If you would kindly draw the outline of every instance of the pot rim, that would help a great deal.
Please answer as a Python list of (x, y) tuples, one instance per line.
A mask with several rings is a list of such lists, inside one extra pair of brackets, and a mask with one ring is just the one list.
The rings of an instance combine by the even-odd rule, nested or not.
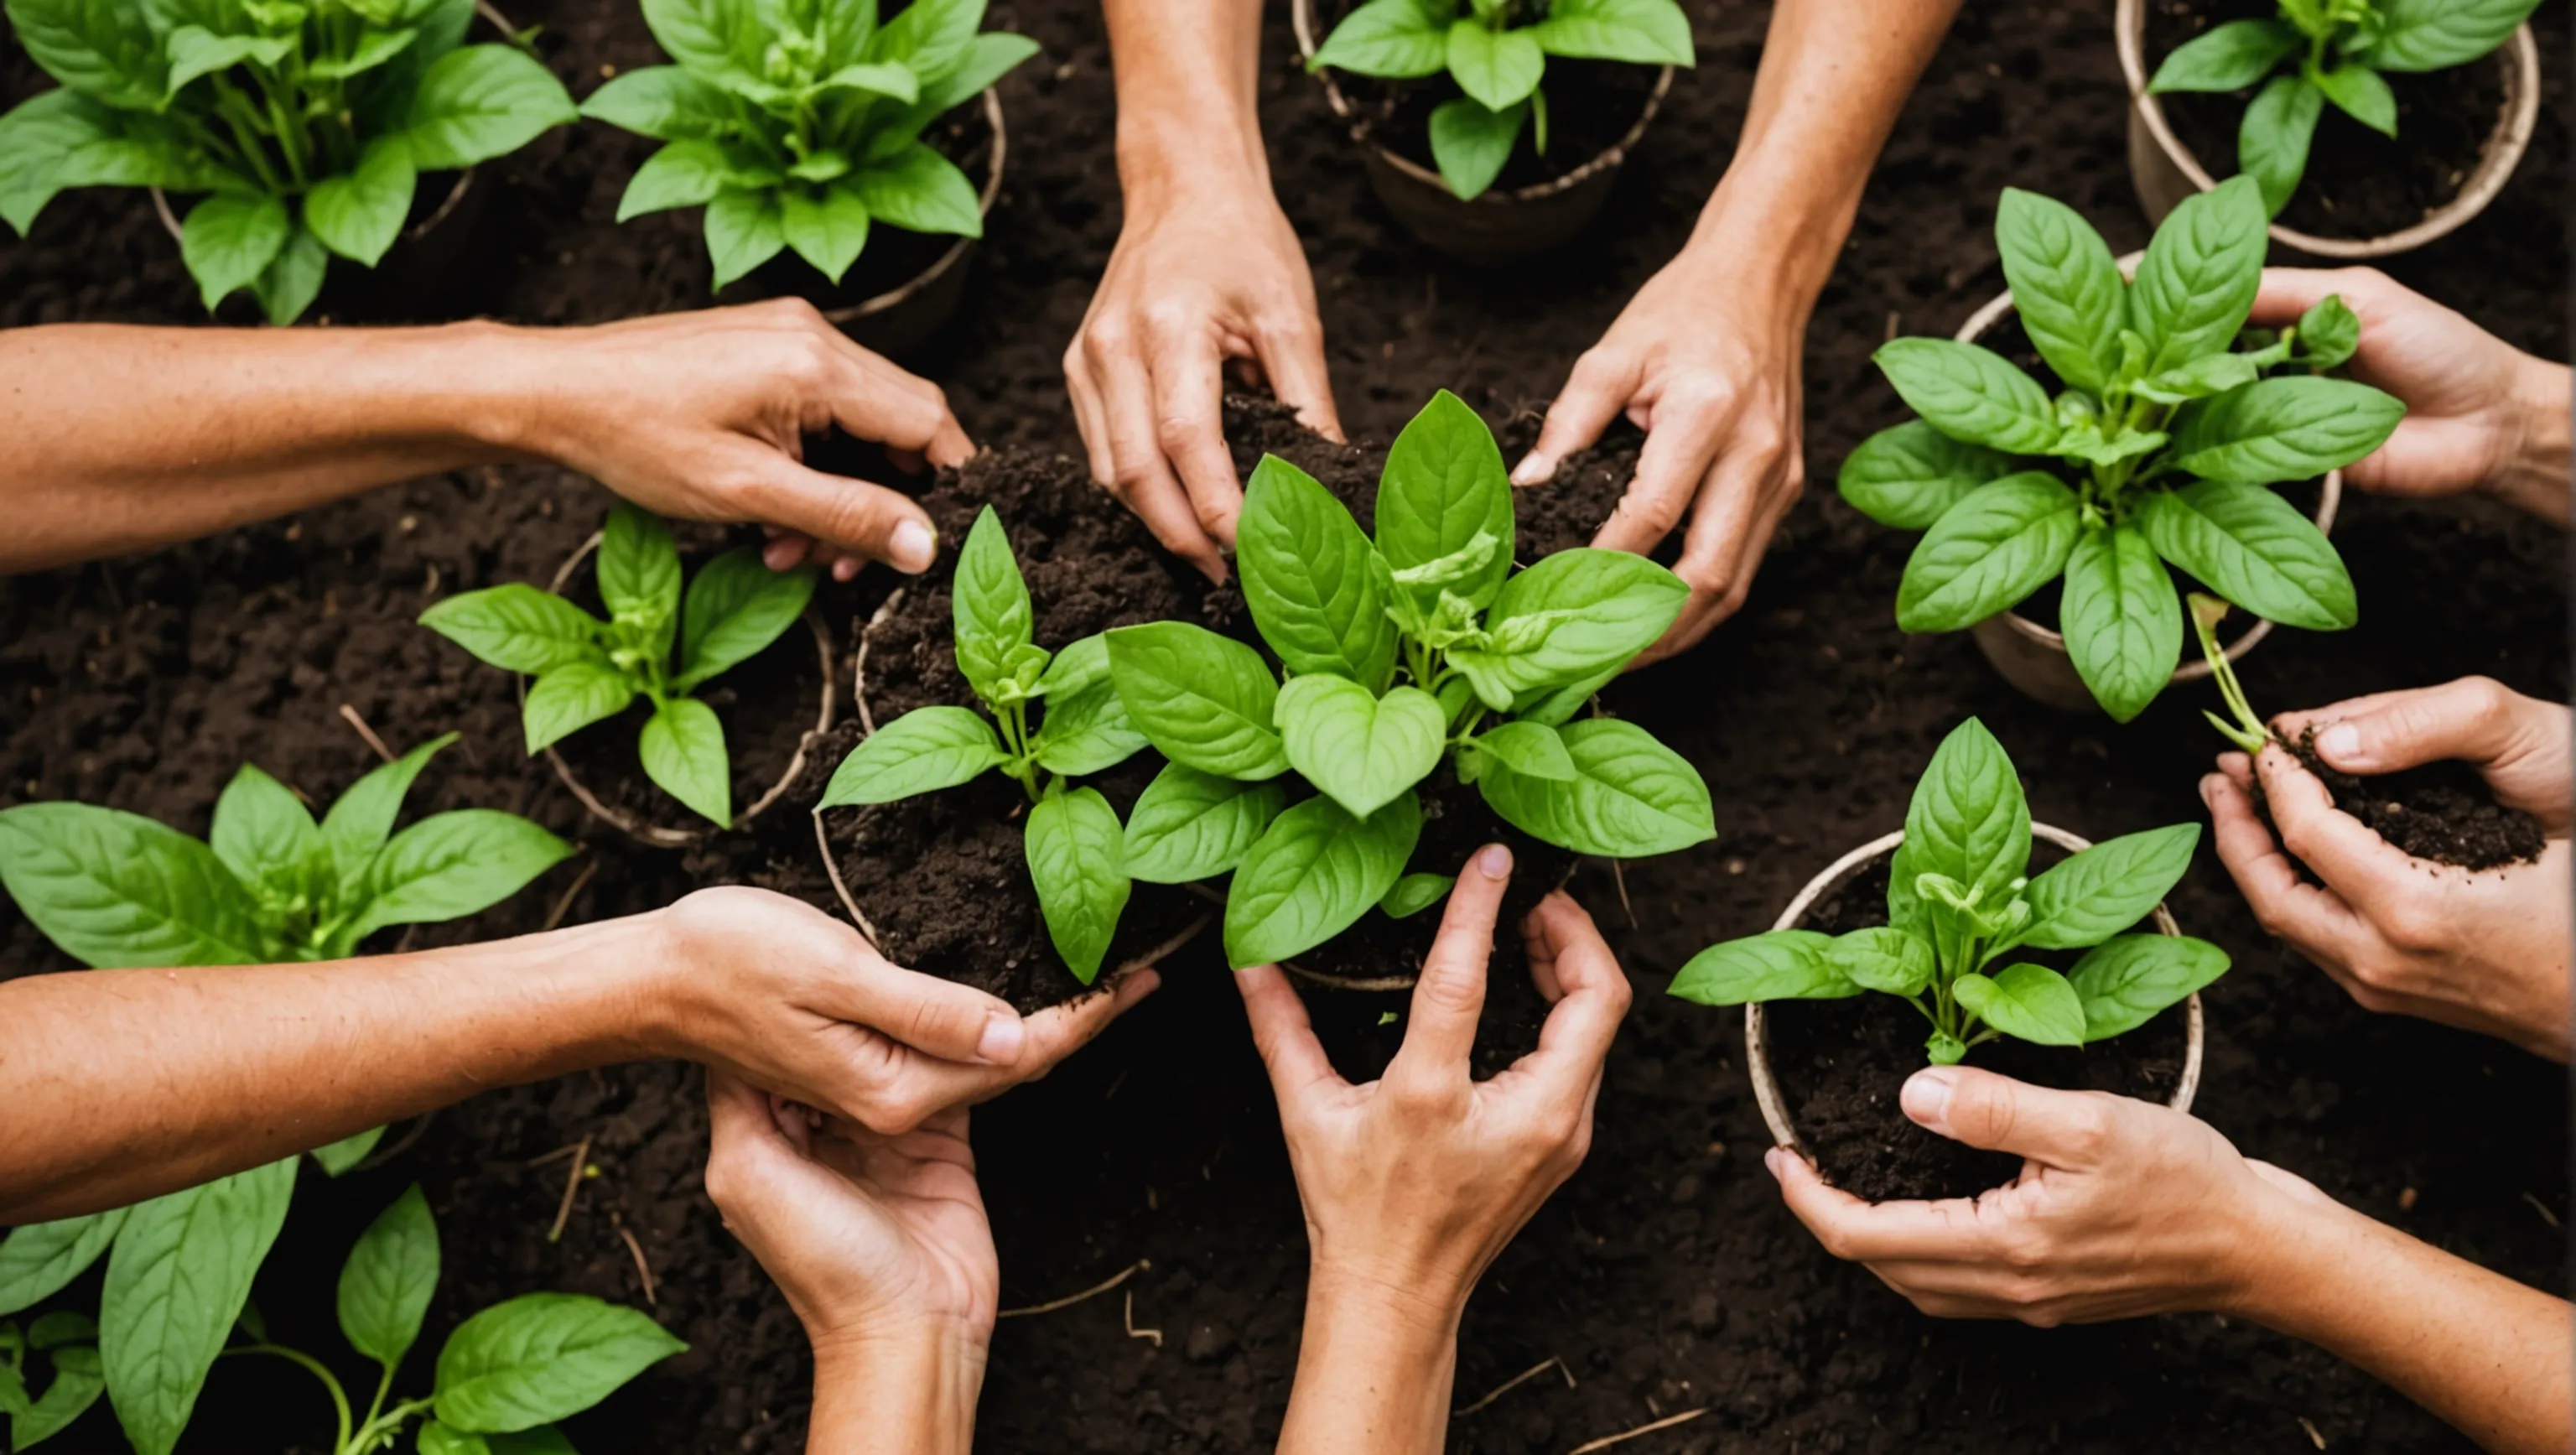
[[(1776, 1145), (1793, 1151), (1813, 1165), (1816, 1159), (1797, 1134), (1768, 1058), (1764, 1002), (1749, 1002), (1745, 1007), (1746, 1060), (1760, 1111)], [(1892, 853), (1905, 837), (1901, 828), (1849, 850), (1808, 881), (1772, 925), (1774, 931), (1797, 928), (1818, 899), (1877, 857)], [(2179, 1082), (2167, 1105), (2188, 1115), (2195, 1099), (2203, 1069), (2205, 1042), (2205, 1015), (2200, 993), (2194, 992), (2186, 1001), (2186, 1052)], [(2032, 834), (2075, 854), (2093, 847), (2091, 841), (2053, 826), (2033, 821)], [(2180, 928), (2166, 903), (2159, 902), (2150, 917), (2159, 933), (2179, 937)]]
[[(2318, 237), (2274, 223), (2269, 230), (2274, 240), (2315, 256), (2340, 259), (2368, 259), (2408, 252), (2447, 235), (2484, 211), (2509, 181), (2535, 134), (2541, 91), (2539, 54), (2534, 34), (2526, 21), (2510, 39), (2509, 95), (2477, 165), (2451, 201), (2410, 227), (2369, 238)], [(2158, 97), (2148, 91), (2144, 50), (2145, 0), (2118, 0), (2115, 18), (2118, 57), (2135, 112), (2167, 160), (2200, 191), (2212, 190), (2218, 183), (2173, 132)]]
[[(2063, 633), (2043, 626), (2009, 608), (1991, 618), (2016, 635), (2056, 654), (2068, 654)], [(2015, 308), (2009, 287), (1975, 311), (1953, 336), (1957, 342), (1973, 343)], [(2312, 519), (2322, 533), (2330, 535), (2339, 514), (2343, 491), (2343, 471), (2336, 468), (2322, 477), (2320, 503)], [(2231, 664), (2239, 662), (2270, 635), (2276, 623), (2256, 616), (2252, 626), (2222, 647), (2222, 654)], [(2213, 669), (2205, 658), (2198, 657), (2179, 663), (2167, 684), (2199, 681), (2209, 678)], [(2116, 261), (2125, 276), (2132, 276), (2145, 255), (2142, 249), (2119, 257)], [(2121, 0), (2125, 6), (2137, 0)]]
[[(1323, 86), (1334, 115), (1348, 124), (1352, 141), (1370, 150), (1399, 173), (1468, 205), (1509, 205), (1537, 202), (1577, 187), (1597, 175), (1620, 167), (1654, 120), (1674, 81), (1675, 67), (1663, 65), (1636, 121), (1611, 145), (1572, 171), (1544, 182), (1505, 191), (1489, 190), (1472, 199), (1458, 199), (1437, 171), (1423, 166), (1371, 137), (1365, 122), (1354, 117), (1354, 107), (1327, 70), (1309, 71)], [(1303, 60), (1311, 64), (1318, 48), (1312, 0), (1292, 0), (1291, 19)]]
[[(839, 326), (889, 312), (921, 293), (962, 264), (965, 256), (980, 238), (960, 236), (929, 266), (897, 287), (848, 306), (822, 311), (825, 320)], [(1003, 110), (996, 87), (987, 87), (979, 96), (993, 138), (987, 178), (979, 194), (979, 216), (987, 219), (998, 197), (1006, 163), (1007, 141)]]
[[(726, 828), (738, 830), (746, 827), (784, 795), (802, 773), (811, 744), (831, 728), (834, 716), (833, 655), (829, 632), (810, 604), (800, 619), (813, 634), (821, 670), (821, 699), (815, 727), (803, 734), (783, 774), (753, 803), (739, 812)], [(699, 842), (718, 830), (715, 825), (683, 830), (654, 825), (600, 802), (552, 744), (543, 751), (559, 780), (593, 817), (654, 848), (684, 848)], [(599, 547), (605, 531), (593, 531), (557, 571), (548, 588), (552, 594), (562, 596), (577, 568)], [(529, 678), (523, 673), (516, 676), (518, 696), (523, 709)]]

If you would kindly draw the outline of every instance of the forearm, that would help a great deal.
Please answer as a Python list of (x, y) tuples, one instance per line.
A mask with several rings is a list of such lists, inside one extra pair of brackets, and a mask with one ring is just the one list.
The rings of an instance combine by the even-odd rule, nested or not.
[(1162, 205), (1201, 187), (1256, 188), (1266, 197), (1270, 183), (1256, 108), (1261, 0), (1104, 0), (1117, 92), (1117, 158), (1128, 209)]
[(0, 1224), (46, 1220), (123, 1205), (306, 1150), (491, 1089), (650, 1054), (660, 1048), (657, 917), (648, 915), (486, 945), (320, 964), (78, 972), (27, 976), (0, 985), (0, 1107)]
[(806, 1448), (809, 1455), (968, 1455), (972, 1445), (975, 1409), (987, 1361), (988, 1338), (950, 1333), (815, 1340), (815, 1387)]
[(2517, 412), (2522, 424), (2519, 445), (2503, 471), (2484, 485), (2487, 492), (2525, 511), (2566, 526), (2571, 514), (2571, 378), (2569, 366), (2528, 358), (2520, 382)]
[(1464, 1300), (1427, 1299), (1377, 1284), (1341, 1279), (1319, 1270), (1311, 1281), (1292, 1395), (1277, 1449), (1281, 1455), (1435, 1455), (1445, 1444), (1455, 1372), (1457, 1328)]

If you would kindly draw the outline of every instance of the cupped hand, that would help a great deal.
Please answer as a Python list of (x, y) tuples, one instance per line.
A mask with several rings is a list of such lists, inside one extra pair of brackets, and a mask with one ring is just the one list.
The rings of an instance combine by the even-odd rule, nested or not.
[(697, 891), (659, 913), (660, 995), (645, 1012), (650, 1050), (716, 1067), (767, 1090), (892, 1137), (926, 1124), (946, 1109), (978, 1103), (1050, 1070), (1160, 984), (1152, 969), (1132, 971), (1113, 986), (1024, 1018), (998, 997), (891, 964), (853, 928), (806, 904), (766, 890), (727, 887)]
[(763, 558), (782, 571), (812, 556), (846, 581), (869, 559), (917, 574), (936, 558), (935, 528), (916, 501), (880, 484), (815, 471), (803, 464), (803, 439), (836, 425), (854, 437), (881, 444), (902, 468), (961, 466), (974, 451), (938, 388), (854, 343), (802, 299), (782, 300), (548, 332), (529, 381), (528, 449), (598, 480), (628, 500), (671, 519), (761, 523), (775, 532)]
[(1484, 1269), (1585, 1156), (1607, 1051), (1631, 997), (1628, 983), (1588, 916), (1562, 892), (1549, 895), (1525, 926), (1534, 980), (1553, 1004), (1536, 1050), (1490, 1081), (1475, 1082), (1469, 1060), (1485, 995), (1487, 959), (1510, 864), (1509, 850), (1491, 844), (1461, 873), (1414, 991), (1404, 1042), (1381, 1080), (1354, 1086), (1333, 1071), (1294, 989), (1275, 965), (1237, 973), (1256, 1043), (1270, 1073), (1307, 1222), (1317, 1289), (1348, 1287), (1452, 1322)]
[(1756, 285), (1724, 246), (1694, 244), (1648, 281), (1596, 345), (1582, 355), (1548, 413), (1536, 446), (1512, 471), (1513, 484), (1526, 487), (1550, 481), (1565, 457), (1596, 442), (1607, 425), (1623, 412), (1648, 433), (1635, 474), (1617, 511), (1596, 535), (1596, 546), (1646, 554), (1689, 515), (1689, 527), (1675, 571), (1690, 588), (1690, 600), (1663, 640), (1638, 659), (1641, 664), (1685, 650), (1742, 606), (1774, 532), (1803, 489), (1801, 354), (1806, 323), (1806, 306), (1781, 290)]
[[(2540, 861), (2475, 872), (2414, 859), (2335, 806), (2327, 787), (2279, 747), (2266, 747), (2258, 762), (2230, 753), (2201, 785), (2213, 814), (2217, 851), (2264, 927), (2326, 971), (2366, 1009), (2411, 1015), (2498, 1037), (2562, 1063), (2569, 1058), (2570, 974), (2576, 967), (2576, 909), (2570, 902), (2571, 739), (2569, 709), (2523, 697), (2486, 678), (2470, 678), (2438, 687), (2374, 695), (2279, 719), (2275, 729), (2294, 742), (2315, 725), (2315, 748), (2329, 767), (2366, 777), (2446, 759), (2463, 760), (2479, 771), (2500, 802), (2535, 814), (2546, 836)], [(2259, 775), (2279, 841), (2255, 813), (2250, 788)]]
[(1323, 338), (1310, 271), (1294, 233), (1262, 179), (1211, 181), (1167, 203), (1133, 195), (1120, 238), (1062, 365), (1094, 479), (1137, 514), (1165, 546), (1220, 581), (1243, 498), (1221, 426), (1226, 364), (1266, 383), (1306, 426), (1337, 440), (1341, 437), (1323, 353)]
[(1969, 1066), (1919, 1070), (1905, 1083), (1900, 1102), (1910, 1120), (1969, 1146), (2020, 1154), (2026, 1161), (2016, 1182), (1973, 1199), (1869, 1203), (1830, 1186), (1796, 1152), (1774, 1147), (1765, 1157), (1789, 1207), (1835, 1257), (1862, 1263), (1924, 1313), (1943, 1317), (2016, 1319), (2042, 1328), (2189, 1310), (2236, 1310), (2254, 1293), (2264, 1248), (2304, 1209), (2333, 1205), (2304, 1179), (2244, 1157), (2214, 1128), (2170, 1108), (2101, 1093), (2042, 1089)]

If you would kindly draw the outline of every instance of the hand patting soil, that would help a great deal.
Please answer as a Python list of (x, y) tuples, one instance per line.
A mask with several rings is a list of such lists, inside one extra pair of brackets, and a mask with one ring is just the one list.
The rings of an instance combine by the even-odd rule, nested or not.
[[(2477, 771), (2465, 763), (2445, 760), (2386, 775), (2358, 777), (2327, 766), (2314, 747), (2317, 725), (2306, 726), (2295, 745), (2284, 745), (2306, 770), (2325, 783), (2338, 809), (2356, 818), (2383, 839), (2414, 858), (2478, 871), (2537, 860), (2546, 844), (2543, 830), (2532, 814), (2500, 804)], [(2254, 785), (2255, 804), (2268, 827), (2272, 822), (2266, 796), (2259, 780)]]

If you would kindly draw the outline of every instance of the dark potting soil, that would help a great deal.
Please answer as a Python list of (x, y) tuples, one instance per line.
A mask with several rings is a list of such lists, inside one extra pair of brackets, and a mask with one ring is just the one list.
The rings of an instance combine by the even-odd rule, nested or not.
[[(1898, 1100), (1904, 1081), (1927, 1064), (1923, 1048), (1927, 1024), (1919, 1013), (1887, 995), (1867, 994), (1843, 1000), (1770, 1002), (1765, 1012), (1772, 1071), (1786, 1101), (1792, 1124), (1829, 1182), (1867, 1200), (1970, 1197), (2014, 1181), (2022, 1165), (2020, 1156), (1975, 1149), (1928, 1131), (1905, 1117)], [(2004, 1037), (1971, 1050), (1965, 1063), (2041, 1086), (2112, 1093), (2165, 1103), (2179, 1083), (2187, 1042), (2186, 1013), (2175, 1007), (2119, 1038), (2080, 1048), (2044, 1047)], [(1812, 908), (1804, 926), (1834, 935), (1885, 924), (1890, 862), (1883, 856), (1857, 871)], [(2021, 957), (2064, 971), (2078, 957), (2072, 953), (2032, 951)], [(2033, 870), (2064, 856), (2042, 844)]]
[[(2412, 857), (2478, 871), (2538, 859), (2546, 844), (2542, 827), (2530, 813), (2498, 803), (2483, 779), (2468, 764), (2446, 760), (2386, 775), (2361, 778), (2329, 767), (2314, 748), (2317, 726), (2311, 723), (2288, 748), (2303, 766), (2327, 785), (2336, 806)], [(2255, 796), (2267, 823), (2271, 820), (2258, 782)]]
[[(1990, 243), (1996, 195), (2013, 184), (2067, 200), (2126, 252), (2147, 241), (2125, 170), (2125, 105), (2108, 0), (1967, 5), (1897, 124), (1806, 338), (1806, 496), (1784, 520), (1745, 610), (1687, 657), (1615, 683), (1605, 701), (1698, 764), (1715, 792), (1721, 841), (1626, 868), (1633, 923), (1599, 864), (1574, 879), (1639, 993), (1606, 1069), (1589, 1160), (1496, 1261), (1467, 1311), (1458, 1386), (1462, 1406), (1554, 1355), (1576, 1376), (1527, 1381), (1453, 1427), (1462, 1453), (1549, 1455), (1692, 1408), (1704, 1417), (1621, 1445), (1621, 1455), (2098, 1455), (2307, 1446), (2303, 1418), (2341, 1455), (2470, 1451), (2422, 1409), (2319, 1351), (2235, 1321), (2186, 1316), (2055, 1331), (1923, 1319), (1862, 1270), (1831, 1259), (1780, 1205), (1741, 1057), (1740, 1021), (1658, 993), (1696, 950), (1765, 926), (1826, 857), (1891, 828), (1940, 736), (1973, 712), (2012, 750), (2040, 817), (2106, 834), (2195, 819), (2215, 745), (2189, 694), (2169, 693), (2132, 725), (2059, 716), (2014, 694), (1964, 639), (1898, 633), (1891, 602), (1913, 536), (1862, 520), (1828, 486), (1845, 453), (1905, 413), (1867, 358), (1892, 332), (1946, 335), (2003, 285)], [(203, 829), (222, 782), (245, 759), (325, 796), (375, 761), (336, 709), (348, 702), (395, 746), (461, 731), (415, 791), (414, 814), (478, 805), (525, 812), (585, 848), (514, 900), (417, 945), (530, 932), (592, 864), (570, 922), (648, 911), (717, 876), (598, 829), (520, 745), (513, 683), (413, 623), (428, 600), (504, 580), (544, 580), (600, 519), (602, 492), (560, 470), (531, 466), (459, 472), (142, 557), (0, 581), (0, 803), (77, 797)], [(975, 1110), (974, 1137), (1009, 1308), (1048, 1302), (1149, 1260), (1116, 1294), (998, 1326), (978, 1444), (991, 1452), (1236, 1455), (1274, 1440), (1295, 1366), (1308, 1246), (1273, 1102), (1231, 982), (1204, 939), (1152, 997), (1047, 1079)], [(418, 1179), (438, 1214), (447, 1273), (401, 1388), (425, 1389), (437, 1345), (465, 1314), (517, 1293), (563, 1289), (645, 1306), (640, 1250), (661, 1320), (693, 1345), (568, 1427), (583, 1450), (800, 1451), (812, 1365), (793, 1312), (703, 1197), (706, 1123), (695, 1069), (649, 1062), (492, 1091), (441, 1112), (387, 1165), (334, 1182), (309, 1171), (255, 1294), (273, 1330), (357, 1376), (330, 1305), (341, 1256), (370, 1218)], [(1443, 386), (1511, 434), (1689, 234), (1742, 126), (1770, 7), (1687, 0), (1700, 50), (1569, 264), (1494, 271), (1453, 268), (1411, 240), (1352, 172), (1350, 136), (1297, 63), (1283, 6), (1266, 10), (1260, 101), (1278, 193), (1310, 256), (1342, 418), (1353, 437), (1387, 439)], [(2567, 1181), (2565, 1073), (2486, 1039), (2358, 1008), (2320, 972), (2270, 942), (2206, 851), (2171, 901), (2185, 926), (2229, 949), (2237, 968), (2209, 990), (2209, 1057), (2196, 1110), (2238, 1145), (2412, 1235), (2528, 1283), (2563, 1287)], [(1109, 54), (1094, 0), (997, 0), (988, 24), (1037, 37), (1047, 53), (1002, 82), (1016, 145), (964, 309), (925, 365), (978, 441), (1079, 456), (1059, 363), (1119, 232)], [(2565, 534), (2484, 503), (2354, 498), (2335, 534), (2367, 602), (2351, 633), (2278, 633), (2242, 670), (2257, 702), (2302, 705), (2484, 672), (2536, 697), (2567, 697)], [(465, 288), (333, 318), (583, 323), (710, 302), (698, 217), (685, 211), (614, 223), (617, 197), (654, 142), (584, 124), (496, 165), (498, 249)], [(2547, 92), (2532, 153), (2491, 208), (2461, 232), (2383, 266), (2522, 348), (2567, 358), (2565, 244), (2567, 6), (2538, 11)], [(142, 193), (91, 188), (59, 197), (24, 241), (0, 232), (0, 322), (200, 323), (193, 289)], [(308, 1376), (274, 1361), (224, 1361), (182, 1451), (323, 1451), (330, 1418)], [(632, 4), (528, 0), (509, 7), (574, 92), (662, 57)], [(1306, 995), (1340, 1070), (1365, 1078), (1404, 1033), (1402, 996)], [(820, 880), (810, 825), (783, 808), (719, 844), (802, 845), (718, 866), (752, 882), (780, 863)], [(10, 907), (0, 903), (0, 975), (70, 968)], [(822, 610), (845, 651), (894, 576), (825, 588)], [(45, 1448), (94, 1455), (125, 1448), (104, 1405)], [(1480, 1061), (1527, 1046), (1496, 977)], [(552, 1243), (568, 1148), (588, 1139), (594, 1166)], [(22, 49), (0, 42), (0, 108), (40, 85)], [(95, 1307), (95, 1280), (56, 1301)]]
[[(2397, 134), (2392, 140), (2328, 104), (2323, 110), (2301, 182), (2276, 222), (2314, 237), (2355, 239), (2383, 236), (2414, 225), (2453, 200), (2476, 169), (2506, 109), (2511, 44), (2459, 67), (2423, 73), (2384, 73), (2397, 105)], [(2238, 173), (2238, 132), (2244, 109), (2258, 87), (2235, 93), (2173, 93), (2158, 98), (2175, 136), (2211, 176), (2222, 179)], [(2276, 0), (2148, 0), (2143, 52), (2149, 76), (2173, 50), (2215, 25), (2233, 20), (2278, 18)]]
[[(804, 297), (826, 311), (851, 307), (909, 283), (939, 261), (960, 240), (952, 234), (918, 232), (879, 221), (870, 227), (864, 249), (836, 285), (794, 251), (782, 252), (724, 290), (718, 297), (726, 303), (789, 295)], [(922, 140), (963, 169), (979, 194), (991, 175), (993, 130), (981, 104), (972, 102), (958, 107), (923, 130)]]

